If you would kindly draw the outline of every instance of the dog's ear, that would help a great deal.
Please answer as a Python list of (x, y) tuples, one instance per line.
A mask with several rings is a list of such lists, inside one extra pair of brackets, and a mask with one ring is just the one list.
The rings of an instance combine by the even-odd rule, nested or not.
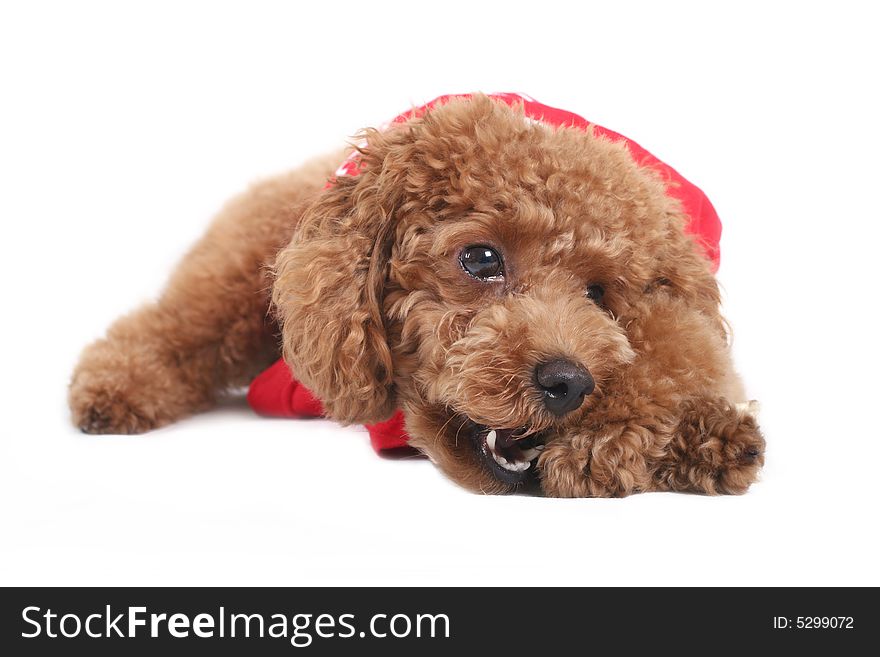
[(652, 295), (659, 294), (658, 300), (670, 295), (685, 302), (683, 307), (691, 311), (696, 311), (709, 318), (715, 323), (721, 336), (728, 340), (728, 327), (720, 312), (721, 297), (719, 287), (708, 260), (698, 242), (680, 228), (684, 223), (684, 217), (677, 217), (669, 226), (662, 242), (653, 250), (656, 258), (652, 280), (648, 285), (645, 291)]
[(697, 239), (683, 231), (689, 220), (680, 210), (670, 211), (667, 225), (661, 239), (652, 250), (655, 259), (652, 267), (653, 279), (648, 285), (647, 291), (663, 289), (671, 290), (676, 296), (686, 299), (689, 303), (705, 308), (717, 308), (720, 303), (720, 294), (717, 281), (711, 270), (710, 263)]
[(273, 303), (281, 324), (284, 358), (294, 373), (322, 402), (327, 415), (343, 423), (382, 421), (395, 411), (392, 358), (386, 335), (382, 306), (389, 258), (394, 233), (392, 200), (380, 194), (378, 188), (382, 183), (374, 173), (366, 173), (355, 177), (340, 177), (304, 214), (290, 243), (276, 258)]

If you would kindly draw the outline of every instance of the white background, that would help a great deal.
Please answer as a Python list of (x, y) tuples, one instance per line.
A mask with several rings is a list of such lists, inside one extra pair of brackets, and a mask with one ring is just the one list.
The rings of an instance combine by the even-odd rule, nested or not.
[[(738, 3), (723, 11), (711, 3), (375, 2), (354, 3), (4, 3), (0, 15), (0, 212), (2, 227), (0, 515), (0, 584), (517, 584), (878, 585), (877, 490), (878, 471), (877, 372), (878, 127), (876, 22), (863, 3)], [(143, 437), (84, 437), (69, 424), (64, 390), (79, 351), (121, 313), (158, 293), (168, 271), (226, 199), (256, 179), (340, 145), (357, 130), (445, 92), (520, 90), (630, 136), (705, 189), (725, 222), (721, 273), (737, 358), (752, 397), (760, 399), (768, 450), (763, 480), (742, 498), (649, 493), (622, 500), (559, 500), (471, 495), (450, 484), (425, 460), (390, 461), (373, 455), (363, 430), (320, 421), (258, 419), (240, 402)]]

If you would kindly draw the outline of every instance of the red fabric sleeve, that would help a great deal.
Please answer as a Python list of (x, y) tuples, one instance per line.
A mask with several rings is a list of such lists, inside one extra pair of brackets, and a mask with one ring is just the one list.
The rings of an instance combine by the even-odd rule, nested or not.
[[(254, 411), (262, 415), (277, 417), (322, 417), (324, 413), (321, 402), (303, 385), (295, 379), (290, 369), (282, 358), (252, 380), (247, 395), (248, 403)], [(378, 452), (407, 446), (409, 437), (406, 432), (402, 413), (398, 411), (393, 417), (386, 421), (366, 426), (370, 436), (371, 445)]]
[(373, 447), (377, 452), (405, 447), (408, 445), (409, 437), (406, 432), (403, 415), (401, 411), (397, 411), (388, 421), (365, 426), (369, 432), (371, 443)]
[(250, 385), (247, 396), (247, 400), (252, 409), (262, 415), (277, 417), (322, 417), (324, 413), (321, 402), (314, 397), (309, 390), (293, 377), (292, 372), (283, 359), (279, 360), (255, 378)]

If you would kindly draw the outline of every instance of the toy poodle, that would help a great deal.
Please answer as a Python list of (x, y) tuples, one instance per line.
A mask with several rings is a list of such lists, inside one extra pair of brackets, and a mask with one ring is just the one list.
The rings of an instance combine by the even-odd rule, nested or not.
[[(103, 338), (86, 348), (72, 378), (68, 397), (74, 422), (84, 433), (141, 433), (210, 407), (225, 392), (244, 385), (280, 355), (321, 402), (328, 416), (343, 423), (380, 422), (402, 409), (411, 443), (455, 481), (476, 492), (505, 493), (533, 487), (550, 496), (622, 496), (645, 491), (686, 491), (711, 494), (742, 494), (756, 478), (764, 457), (764, 441), (731, 359), (728, 334), (710, 258), (686, 228), (688, 217), (660, 174), (637, 163), (627, 145), (587, 129), (549, 126), (524, 115), (522, 104), (477, 94), (444, 101), (381, 130), (367, 130), (357, 148), (310, 162), (294, 172), (258, 185), (229, 204), (179, 265), (158, 301), (118, 320)], [(340, 161), (355, 162), (356, 175), (333, 174)]]

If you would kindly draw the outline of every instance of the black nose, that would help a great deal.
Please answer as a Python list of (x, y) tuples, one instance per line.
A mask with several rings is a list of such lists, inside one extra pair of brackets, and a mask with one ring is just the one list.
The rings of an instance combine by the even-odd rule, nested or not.
[(587, 369), (570, 361), (560, 359), (540, 364), (535, 368), (535, 377), (538, 388), (543, 392), (543, 400), (547, 410), (557, 416), (562, 416), (575, 410), (581, 406), (585, 396), (590, 394), (595, 389), (595, 382)]

